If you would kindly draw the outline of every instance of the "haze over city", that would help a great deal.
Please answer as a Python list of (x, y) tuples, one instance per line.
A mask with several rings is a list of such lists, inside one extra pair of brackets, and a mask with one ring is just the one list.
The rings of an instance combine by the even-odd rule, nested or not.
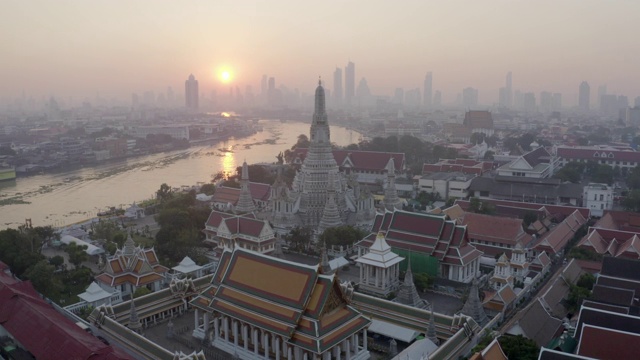
[(609, 93), (626, 94), (632, 99), (640, 94), (640, 75), (636, 67), (640, 60), (640, 44), (634, 31), (640, 2), (626, 1), (526, 1), (488, 0), (484, 1), (416, 1), (399, 3), (384, 1), (354, 2), (330, 1), (315, 2), (283, 1), (273, 2), (203, 1), (199, 2), (141, 1), (130, 3), (103, 1), (54, 1), (5, 2), (2, 6), (0, 41), (4, 52), (0, 62), (0, 102), (8, 102), (24, 93), (35, 97), (92, 98), (97, 94), (129, 101), (131, 93), (150, 90), (163, 91), (169, 86), (181, 93), (184, 80), (192, 72), (199, 81), (201, 94), (225, 90), (221, 73), (226, 70), (229, 78), (224, 81), (244, 90), (247, 85), (259, 91), (262, 74), (275, 77), (278, 84), (310, 94), (319, 75), (331, 84), (334, 68), (344, 68), (350, 60), (356, 64), (355, 83), (365, 76), (373, 94), (391, 96), (395, 88), (421, 88), (426, 72), (433, 71), (433, 89), (442, 91), (443, 103), (451, 103), (465, 87), (479, 88), (479, 103), (497, 103), (499, 87), (504, 86), (506, 72), (513, 72), (513, 88), (526, 92), (550, 91), (563, 93), (564, 104), (576, 104), (579, 83), (589, 81), (593, 98), (597, 86), (606, 84)]

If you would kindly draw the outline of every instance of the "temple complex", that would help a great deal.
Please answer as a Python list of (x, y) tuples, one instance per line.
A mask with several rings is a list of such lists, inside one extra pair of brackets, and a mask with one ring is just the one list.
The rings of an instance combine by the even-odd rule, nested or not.
[(117, 249), (114, 255), (108, 259), (105, 265), (104, 272), (95, 278), (97, 283), (108, 292), (113, 293), (119, 291), (121, 296), (132, 294), (139, 288), (146, 287), (153, 291), (157, 291), (161, 289), (165, 278), (165, 274), (169, 269), (160, 264), (154, 249), (146, 249), (135, 245), (130, 235), (129, 235), (122, 249)]
[(189, 303), (195, 308), (195, 325), (194, 336), (210, 342), (216, 347), (244, 359), (258, 359), (317, 360), (340, 359), (363, 360), (370, 357), (367, 347), (367, 327), (371, 321), (350, 305), (353, 288), (346, 283), (341, 284), (336, 276), (323, 274), (319, 266), (304, 265), (249, 251), (236, 247), (233, 252), (225, 251), (209, 286)]
[(320, 82), (315, 93), (315, 107), (310, 132), (310, 145), (300, 169), (297, 173), (290, 190), (280, 179), (274, 183), (270, 203), (270, 219), (276, 229), (284, 233), (296, 226), (310, 226), (319, 233), (328, 227), (348, 224), (368, 227), (375, 215), (374, 201), (372, 196), (366, 188), (361, 190), (360, 186), (355, 177), (348, 177), (340, 171), (337, 163), (332, 152), (329, 124), (325, 107), (325, 92)]

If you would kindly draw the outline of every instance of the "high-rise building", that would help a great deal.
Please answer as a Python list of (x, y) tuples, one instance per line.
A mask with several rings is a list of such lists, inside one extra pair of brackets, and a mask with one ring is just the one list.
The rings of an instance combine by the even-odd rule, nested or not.
[(441, 107), (442, 103), (442, 95), (441, 91), (437, 90), (434, 95), (433, 102), (433, 106), (437, 108)]
[(345, 69), (345, 102), (347, 106), (353, 106), (355, 94), (355, 65), (353, 62), (349, 61)]
[(597, 95), (596, 104), (599, 108), (600, 106), (601, 98), (602, 96), (607, 94), (607, 86), (605, 85), (600, 85), (598, 88)]
[(547, 112), (553, 109), (553, 94), (547, 91), (542, 91), (540, 95), (540, 110), (543, 112)]
[(590, 107), (590, 88), (589, 84), (585, 81), (584, 81), (580, 84), (579, 89), (579, 93), (578, 106), (580, 110), (585, 111), (589, 111)]
[(268, 91), (272, 91), (275, 90), (275, 78), (273, 77), (269, 77), (268, 82)]
[(536, 110), (536, 101), (535, 94), (530, 92), (524, 94), (524, 110), (528, 112), (535, 112)]
[(424, 97), (423, 102), (425, 108), (431, 108), (432, 106), (432, 79), (432, 72), (427, 72), (424, 82), (423, 97)]
[(511, 107), (513, 103), (512, 81), (512, 73), (513, 72), (509, 71), (506, 76), (506, 107)]
[(342, 103), (343, 96), (342, 75), (342, 69), (337, 67), (336, 68), (333, 75), (333, 96), (335, 104), (336, 107), (340, 107)]
[(477, 107), (478, 103), (478, 90), (474, 88), (469, 87), (464, 89), (463, 88), (462, 99), (462, 105), (466, 108), (473, 108)]
[(266, 99), (268, 91), (268, 87), (267, 82), (268, 84), (268, 79), (267, 75), (263, 75), (261, 81), (261, 96)]
[(562, 94), (560, 93), (554, 93), (552, 99), (552, 109), (555, 111), (560, 111), (562, 107)]
[(635, 98), (634, 101), (634, 107), (640, 107), (640, 96), (639, 96)]
[(393, 99), (394, 103), (401, 105), (404, 103), (404, 90), (401, 88), (396, 88), (394, 93), (394, 97)]
[(199, 97), (198, 82), (192, 73), (185, 82), (185, 106), (189, 109), (197, 110), (199, 106)]

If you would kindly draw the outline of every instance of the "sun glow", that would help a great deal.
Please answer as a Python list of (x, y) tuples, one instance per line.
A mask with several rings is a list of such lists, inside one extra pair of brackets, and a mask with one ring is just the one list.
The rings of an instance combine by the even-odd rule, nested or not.
[(230, 69), (223, 69), (219, 71), (219, 78), (222, 83), (228, 83), (232, 81), (233, 75)]

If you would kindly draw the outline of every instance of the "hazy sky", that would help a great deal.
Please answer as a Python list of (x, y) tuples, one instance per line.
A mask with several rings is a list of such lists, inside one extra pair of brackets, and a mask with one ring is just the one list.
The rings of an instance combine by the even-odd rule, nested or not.
[(164, 91), (171, 85), (176, 93), (184, 93), (184, 81), (191, 72), (196, 76), (204, 93), (222, 86), (216, 74), (219, 68), (227, 65), (234, 74), (233, 82), (243, 90), (248, 83), (257, 93), (262, 73), (275, 77), (277, 86), (283, 84), (311, 94), (320, 74), (331, 88), (333, 70), (338, 66), (344, 68), (349, 59), (356, 64), (356, 82), (364, 76), (375, 94), (391, 95), (395, 87), (412, 88), (421, 87), (426, 71), (433, 71), (434, 87), (443, 91), (445, 101), (450, 102), (466, 85), (479, 88), (481, 103), (496, 101), (498, 87), (503, 86), (506, 72), (513, 71), (513, 88), (537, 93), (542, 90), (562, 92), (564, 103), (573, 103), (580, 81), (588, 80), (593, 97), (599, 84), (607, 84), (610, 93), (626, 94), (631, 98), (640, 95), (640, 40), (638, 36), (640, 0), (561, 0), (333, 1), (269, 0), (253, 2), (243, 0), (171, 1), (34, 0), (24, 1), (3, 0), (0, 8), (0, 97), (16, 97), (24, 90), (27, 94), (90, 97), (98, 91), (105, 96), (129, 97), (131, 92)]

